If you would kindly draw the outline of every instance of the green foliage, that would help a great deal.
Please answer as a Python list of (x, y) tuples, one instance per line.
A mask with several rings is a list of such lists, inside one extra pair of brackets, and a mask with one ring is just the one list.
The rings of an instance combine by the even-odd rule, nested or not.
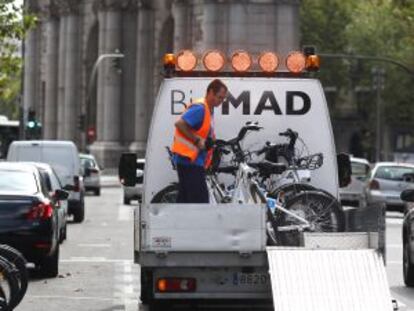
[(35, 25), (37, 20), (35, 16), (24, 12), (22, 8), (16, 6), (13, 0), (1, 0), (0, 3), (0, 114), (5, 114), (12, 118), (16, 118), (18, 109), (16, 104), (18, 96), (20, 92), (20, 84), (22, 65), (22, 61), (19, 48), (24, 37), (28, 30)]
[[(301, 19), (302, 45), (315, 45), (318, 52), (338, 54), (360, 54), (368, 56), (385, 57), (404, 64), (414, 71), (414, 0), (302, 0), (301, 13)], [(374, 133), (375, 115), (377, 95), (373, 86), (373, 78), (372, 71), (374, 67), (379, 67), (385, 70), (385, 84), (381, 94), (382, 101), (384, 108), (383, 114), (385, 121), (388, 125), (405, 125), (414, 124), (414, 94), (413, 90), (414, 76), (409, 74), (397, 66), (382, 62), (363, 60), (359, 61), (346, 59), (326, 59), (322, 58), (321, 72), (317, 74), (324, 86), (336, 86), (336, 99), (330, 101), (338, 103), (335, 107), (330, 104), (331, 113), (336, 117), (350, 117), (341, 115), (340, 106), (352, 101), (354, 108), (354, 118), (361, 120), (359, 128)], [(357, 89), (365, 91), (362, 101), (355, 95)]]

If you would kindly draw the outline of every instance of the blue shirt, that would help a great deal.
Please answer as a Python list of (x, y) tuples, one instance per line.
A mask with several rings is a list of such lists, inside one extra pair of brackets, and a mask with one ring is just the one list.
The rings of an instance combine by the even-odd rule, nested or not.
[[(200, 129), (202, 125), (204, 118), (204, 106), (200, 104), (193, 104), (187, 110), (181, 117), (190, 127), (196, 131)], [(200, 150), (197, 157), (193, 163), (189, 158), (176, 154), (172, 157), (175, 164), (185, 165), (189, 165), (204, 166), (205, 161), (207, 153), (208, 152), (204, 150)]]

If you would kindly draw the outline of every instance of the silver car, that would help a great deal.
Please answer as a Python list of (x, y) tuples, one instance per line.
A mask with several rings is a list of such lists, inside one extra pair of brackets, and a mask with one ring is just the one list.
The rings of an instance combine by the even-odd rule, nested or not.
[(84, 186), (86, 191), (93, 191), (95, 195), (99, 196), (101, 191), (101, 185), (100, 180), (101, 170), (94, 156), (90, 154), (79, 154), (80, 158), (83, 175)]
[(352, 171), (351, 178), (351, 183), (346, 187), (340, 189), (340, 198), (342, 205), (360, 207), (364, 207), (366, 203), (366, 192), (367, 180), (369, 176), (370, 168), (369, 162), (365, 159), (361, 158), (357, 158), (351, 157), (351, 167)]
[(367, 198), (369, 202), (385, 202), (388, 209), (398, 210), (402, 212), (404, 209), (404, 202), (401, 200), (400, 195), (402, 191), (408, 188), (414, 188), (413, 178), (414, 174), (414, 165), (406, 163), (384, 162), (378, 162), (372, 170), (367, 189)]
[[(134, 187), (124, 186), (123, 187), (123, 202), (125, 205), (129, 205), (132, 199), (133, 200), (138, 200), (138, 202), (140, 202), (142, 197), (143, 181), (144, 175), (145, 159), (137, 159), (136, 181), (136, 185)], [(122, 179), (121, 182), (122, 184)]]

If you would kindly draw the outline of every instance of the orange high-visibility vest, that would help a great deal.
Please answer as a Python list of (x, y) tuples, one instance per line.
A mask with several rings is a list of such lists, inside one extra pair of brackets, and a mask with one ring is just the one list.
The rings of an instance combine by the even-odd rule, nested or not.
[[(174, 140), (171, 148), (172, 152), (185, 157), (189, 158), (191, 162), (195, 161), (199, 153), (199, 150), (194, 143), (194, 142), (187, 137), (176, 127), (174, 135)], [(197, 130), (191, 130), (194, 135), (205, 140), (206, 140), (209, 134), (211, 127), (211, 113), (209, 107), (204, 98), (202, 98), (194, 102), (192, 105), (203, 105), (205, 113), (204, 114), (204, 118), (201, 127)], [(207, 152), (204, 168), (208, 168), (211, 162), (212, 156), (212, 149)], [(190, 107), (191, 105), (187, 107), (186, 112)]]

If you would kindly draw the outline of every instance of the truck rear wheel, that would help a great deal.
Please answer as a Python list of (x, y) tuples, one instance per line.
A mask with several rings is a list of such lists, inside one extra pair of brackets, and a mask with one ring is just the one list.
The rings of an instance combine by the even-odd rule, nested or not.
[(412, 263), (410, 254), (409, 241), (405, 241), (403, 251), (403, 272), (404, 282), (407, 287), (414, 287), (414, 266)]
[(141, 268), (141, 279), (140, 277), (141, 283), (141, 288), (140, 299), (143, 304), (150, 304), (150, 303), (153, 299), (153, 283), (152, 272), (147, 269), (143, 268)]
[(174, 183), (169, 185), (158, 192), (153, 198), (151, 202), (152, 203), (175, 203), (177, 202), (178, 192), (178, 184)]

